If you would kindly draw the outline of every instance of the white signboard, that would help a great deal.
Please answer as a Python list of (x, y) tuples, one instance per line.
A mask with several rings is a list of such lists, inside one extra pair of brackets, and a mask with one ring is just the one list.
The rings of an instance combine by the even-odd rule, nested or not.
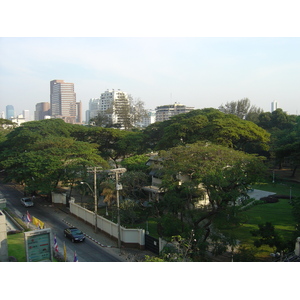
[(53, 259), (53, 252), (52, 254), (53, 245), (52, 232), (50, 228), (47, 228), (47, 229), (24, 232), (25, 238), (26, 255), (28, 263), (29, 262), (41, 262), (52, 261)]

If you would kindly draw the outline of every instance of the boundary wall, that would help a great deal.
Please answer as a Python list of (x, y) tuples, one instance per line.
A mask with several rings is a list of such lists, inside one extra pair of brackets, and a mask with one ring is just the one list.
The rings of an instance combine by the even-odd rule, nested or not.
[[(121, 242), (124, 246), (137, 248), (141, 249), (145, 249), (145, 229), (135, 229), (125, 228), (120, 225), (120, 230)], [(74, 215), (93, 226), (95, 222), (95, 213), (83, 207), (78, 204), (76, 204), (74, 199), (71, 199), (69, 203), (70, 205), (70, 212)], [(97, 216), (97, 228), (111, 237), (111, 238), (118, 239), (118, 224), (110, 221), (98, 215)]]

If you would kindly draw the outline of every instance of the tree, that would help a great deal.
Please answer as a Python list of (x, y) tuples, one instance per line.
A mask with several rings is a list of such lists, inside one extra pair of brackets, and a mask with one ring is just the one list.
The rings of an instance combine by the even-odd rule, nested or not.
[(251, 231), (251, 233), (254, 237), (258, 237), (260, 238), (254, 241), (254, 245), (258, 248), (262, 246), (263, 245), (267, 245), (271, 247), (271, 248), (275, 248), (275, 251), (280, 253), (284, 251), (288, 250), (288, 243), (283, 240), (281, 236), (279, 236), (274, 227), (270, 222), (266, 222), (265, 224), (260, 224), (258, 225), (259, 229)]
[(266, 129), (270, 134), (271, 138), (270, 147), (270, 152), (271, 156), (275, 159), (275, 164), (281, 168), (281, 165), (284, 160), (288, 161), (290, 165), (293, 170), (292, 176), (294, 176), (298, 167), (300, 164), (300, 157), (299, 153), (300, 145), (300, 117), (293, 115), (289, 115), (281, 110), (283, 109), (278, 109), (271, 113), (264, 113), (259, 116), (259, 125)]
[(94, 116), (96, 117), (90, 119), (89, 124), (92, 125), (102, 127), (109, 128), (113, 127), (113, 124), (109, 114), (104, 112), (98, 112), (97, 116)]
[(256, 124), (259, 124), (259, 118), (260, 114), (264, 113), (262, 112), (264, 111), (260, 108), (255, 107), (257, 106), (251, 106), (251, 107), (245, 117), (245, 120), (250, 121)]
[[(207, 242), (212, 232), (216, 230), (216, 224), (215, 219), (226, 213), (229, 217), (236, 212), (234, 205), (237, 198), (243, 195), (247, 195), (247, 191), (250, 184), (256, 181), (259, 177), (264, 175), (265, 168), (260, 157), (218, 145), (207, 143), (200, 142), (196, 143), (175, 147), (167, 151), (161, 151), (159, 155), (163, 162), (163, 182), (161, 187), (165, 192), (164, 200), (156, 204), (161, 214), (182, 212), (182, 218), (186, 226), (180, 234), (189, 229), (193, 229), (197, 237), (198, 247)], [(192, 204), (196, 200), (193, 196), (195, 189), (205, 193), (209, 196), (210, 209), (195, 209)], [(184, 184), (178, 185), (178, 174), (187, 176), (188, 180)], [(170, 201), (174, 195), (176, 189), (178, 201)]]
[(104, 200), (103, 201), (109, 206), (111, 206), (114, 202), (115, 204), (116, 198), (116, 193), (115, 184), (114, 182), (109, 180), (110, 181), (105, 181), (100, 184), (102, 191), (101, 195), (104, 196)]
[(5, 119), (0, 118), (0, 143), (5, 140), (6, 135), (14, 129), (17, 125), (17, 124), (12, 122), (12, 121)]
[(107, 164), (97, 153), (96, 145), (85, 142), (77, 141), (70, 136), (70, 129), (72, 125), (66, 123), (62, 120), (48, 120), (29, 122), (25, 123), (8, 134), (7, 140), (1, 144), (0, 162), (2, 167), (5, 171), (7, 181), (15, 180), (19, 183), (24, 183), (28, 192), (40, 191), (44, 193), (49, 193), (55, 189), (59, 182), (66, 183), (73, 182), (78, 176), (78, 172), (88, 165), (99, 165), (107, 166)]
[(133, 132), (111, 128), (93, 127), (83, 130), (74, 130), (71, 134), (71, 136), (79, 140), (86, 141), (90, 143), (98, 144), (98, 150), (100, 155), (105, 159), (114, 161), (114, 162), (117, 167), (120, 162), (120, 160), (124, 158), (132, 155), (139, 154), (143, 153), (144, 146), (143, 141), (143, 137), (141, 132)]
[(210, 108), (211, 109), (195, 110), (185, 114), (181, 114), (173, 117), (170, 120), (150, 125), (145, 129), (144, 133), (148, 143), (152, 143), (151, 148), (156, 150), (167, 149), (181, 145), (190, 144), (199, 141), (209, 141), (239, 150), (246, 151), (250, 153), (260, 153), (267, 150), (270, 137), (268, 132), (252, 122), (241, 119), (234, 115), (222, 113), (218, 110)]
[(135, 155), (128, 157), (123, 160), (122, 161), (121, 165), (127, 169), (127, 171), (137, 171), (148, 172), (149, 168), (146, 164), (149, 158), (150, 157), (144, 154), (140, 154), (142, 155)]
[(142, 189), (142, 187), (146, 186), (148, 183), (148, 174), (147, 176), (144, 172), (136, 170), (138, 171), (128, 171), (123, 174), (120, 180), (123, 186), (123, 190), (124, 194), (128, 197), (132, 199), (141, 201), (142, 203), (145, 199), (145, 195)]
[(227, 102), (224, 106), (223, 103), (219, 108), (219, 110), (227, 114), (231, 114), (235, 115), (241, 119), (253, 120), (256, 119), (257, 115), (263, 112), (263, 110), (255, 106), (251, 105), (250, 100), (247, 98), (243, 98), (243, 99), (236, 101)]

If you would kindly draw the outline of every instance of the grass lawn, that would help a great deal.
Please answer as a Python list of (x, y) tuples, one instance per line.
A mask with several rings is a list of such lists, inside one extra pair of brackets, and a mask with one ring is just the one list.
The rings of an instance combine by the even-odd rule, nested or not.
[(24, 239), (24, 233), (17, 233), (15, 234), (7, 235), (8, 251), (8, 255), (16, 258), (18, 262), (26, 262), (26, 253)]
[[(274, 251), (274, 249), (267, 246), (263, 246), (259, 248), (254, 247), (253, 243), (255, 239), (249, 231), (258, 229), (258, 225), (268, 222), (272, 223), (279, 235), (286, 239), (290, 238), (295, 228), (295, 221), (292, 214), (292, 207), (289, 203), (289, 199), (279, 199), (279, 202), (256, 205), (245, 211), (241, 212), (241, 225), (238, 227), (230, 230), (230, 233), (234, 235), (244, 246), (257, 250), (256, 256), (258, 259), (265, 260), (270, 258), (270, 253)], [(296, 183), (288, 183), (263, 183), (254, 185), (253, 188), (276, 193), (279, 195), (290, 195), (290, 186), (291, 188), (292, 196), (296, 197), (300, 197), (300, 185)], [(224, 230), (224, 232), (229, 232), (229, 230)]]
[(285, 195), (289, 196), (290, 194), (290, 192), (293, 197), (300, 197), (300, 185), (299, 183), (285, 182), (280, 182), (276, 183), (263, 183), (252, 185), (253, 188), (276, 193), (279, 195)]

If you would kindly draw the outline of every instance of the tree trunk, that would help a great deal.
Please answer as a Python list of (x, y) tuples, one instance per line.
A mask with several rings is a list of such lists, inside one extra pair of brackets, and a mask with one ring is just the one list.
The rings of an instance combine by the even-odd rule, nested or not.
[(298, 165), (295, 165), (295, 167), (293, 169), (291, 177), (294, 178), (296, 173), (296, 171), (298, 167)]

